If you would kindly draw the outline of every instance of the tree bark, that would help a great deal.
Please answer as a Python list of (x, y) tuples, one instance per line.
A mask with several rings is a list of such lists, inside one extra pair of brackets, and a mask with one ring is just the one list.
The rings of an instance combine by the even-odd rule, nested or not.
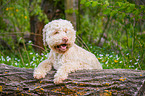
[(11, 96), (27, 96), (31, 95), (40, 96), (52, 96), (58, 95), (56, 96), (69, 95), (67, 96), (72, 95), (70, 96), (76, 95), (81, 96), (79, 95), (88, 96), (115, 96), (134, 96), (132, 95), (141, 96), (145, 96), (145, 71), (136, 70), (120, 69), (114, 69), (94, 70), (83, 70), (74, 72), (69, 74), (68, 79), (64, 80), (63, 84), (55, 85), (53, 82), (55, 72), (54, 70), (49, 72), (47, 76), (43, 79), (39, 80), (34, 79), (33, 76), (33, 69), (18, 68), (10, 66), (4, 64), (0, 64), (0, 96), (6, 96), (4, 95)]
[(73, 25), (75, 29), (77, 29), (76, 26), (77, 26), (77, 22), (76, 21), (77, 17), (75, 11), (76, 10), (78, 10), (78, 2), (80, 1), (76, 0), (65, 0), (65, 10), (69, 10), (72, 12), (65, 12), (66, 19), (72, 22)]
[[(38, 18), (38, 16), (33, 15), (35, 16), (30, 16), (30, 23), (31, 33), (32, 31), (31, 35), (31, 39), (34, 43), (36, 46), (40, 46), (38, 47), (33, 48), (39, 53), (42, 53), (42, 48), (44, 48), (42, 38), (42, 30), (45, 24), (43, 19), (41, 22)], [(41, 9), (42, 9), (44, 14), (46, 14), (49, 21), (52, 21), (50, 20), (61, 18), (61, 14), (64, 14), (64, 10), (63, 10), (62, 6), (59, 6), (64, 2), (62, 1), (57, 1), (57, 3), (56, 5), (54, 0), (42, 0), (41, 3)], [(31, 3), (35, 0), (30, 0), (30, 6), (31, 8)], [(36, 9), (32, 10), (29, 12), (32, 13), (30, 12), (35, 10)]]

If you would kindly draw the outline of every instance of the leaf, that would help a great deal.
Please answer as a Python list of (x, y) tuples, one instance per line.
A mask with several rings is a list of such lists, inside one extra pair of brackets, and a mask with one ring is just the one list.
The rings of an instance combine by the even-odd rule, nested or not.
[(108, 8), (104, 10), (103, 13), (106, 14), (110, 14), (110, 8)]
[(91, 2), (89, 1), (85, 3), (85, 6), (88, 7), (91, 5)]
[(144, 5), (140, 5), (141, 9), (145, 8), (145, 6)]
[(145, 19), (145, 16), (143, 16), (142, 19)]
[(134, 9), (135, 8), (135, 4), (130, 4), (130, 9)]
[(109, 14), (112, 16), (116, 15), (118, 12), (117, 8), (116, 10), (114, 10)]
[(98, 1), (93, 1), (92, 3), (92, 7), (95, 7), (98, 3)]
[(139, 10), (137, 9), (132, 13), (135, 15), (139, 15)]
[(121, 7), (122, 3), (123, 2), (116, 2), (115, 5)]
[(143, 18), (140, 16), (139, 16), (138, 15), (139, 19)]
[(109, 6), (109, 2), (107, 1), (105, 1), (105, 3), (108, 7)]
[(80, 4), (85, 4), (86, 2), (86, 0), (81, 0)]
[(126, 15), (123, 11), (122, 16), (123, 19)]

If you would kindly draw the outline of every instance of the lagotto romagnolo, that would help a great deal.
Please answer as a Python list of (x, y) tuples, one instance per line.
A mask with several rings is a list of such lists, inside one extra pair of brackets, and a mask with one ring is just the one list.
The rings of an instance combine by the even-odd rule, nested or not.
[(44, 29), (43, 30), (43, 41), (45, 45), (48, 45), (51, 50), (50, 51), (48, 58), (39, 64), (37, 68), (35, 68), (33, 76), (35, 77), (33, 78), (39, 79), (44, 78), (47, 73), (51, 70), (52, 66), (57, 70), (56, 74), (54, 76), (54, 83), (57, 84), (62, 83), (67, 77), (70, 72), (73, 72), (77, 70), (90, 69), (102, 69), (102, 67), (95, 55), (91, 53), (80, 47), (74, 43), (76, 38), (76, 32), (70, 21), (60, 19), (58, 20), (54, 20), (45, 25)]

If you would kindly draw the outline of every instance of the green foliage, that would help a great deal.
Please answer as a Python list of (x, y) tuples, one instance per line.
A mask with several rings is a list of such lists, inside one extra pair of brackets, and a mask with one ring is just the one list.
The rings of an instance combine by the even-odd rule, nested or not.
[[(20, 39), (19, 37), (23, 35), (21, 34), (15, 34), (18, 33), (25, 32), (29, 32), (30, 30), (30, 25), (29, 21), (30, 23), (29, 16), (29, 0), (24, 0), (26, 1), (22, 0), (18, 1), (10, 0), (2, 0), (1, 7), (2, 5), (0, 15), (0, 38), (1, 38), (14, 50), (16, 47), (17, 49), (17, 44), (14, 43)], [(14, 32), (14, 35), (11, 34), (13, 34)], [(1, 45), (0, 48), (1, 50)]]
[[(19, 45), (17, 44), (19, 43), (23, 43), (18, 41), (22, 38), (20, 37), (22, 37), (29, 32), (30, 32), (30, 16), (37, 16), (38, 18), (38, 20), (42, 21), (42, 20), (46, 23), (48, 23), (48, 19), (46, 15), (41, 9), (41, 1), (43, 0), (33, 0), (30, 5), (30, 0), (17, 0), (19, 1), (11, 0), (2, 0), (1, 6), (0, 19), (0, 38), (2, 38), (7, 44), (11, 46), (14, 51)], [(1, 49), (1, 45), (0, 47)]]
[[(81, 12), (80, 13), (76, 10), (70, 9), (64, 11), (70, 14), (74, 12), (80, 15), (80, 27), (77, 33), (82, 39), (88, 46), (91, 52), (94, 53), (101, 63), (104, 69), (120, 68), (133, 69), (142, 70), (140, 69), (145, 69), (145, 42), (145, 33), (144, 35), (145, 27), (145, 21), (144, 23), (145, 17), (145, 5), (138, 5), (127, 0), (113, 0), (115, 1), (109, 0), (80, 0), (81, 8), (80, 7)], [(4, 21), (5, 20), (9, 22), (0, 22), (0, 31), (4, 33), (10, 31), (16, 31), (23, 32), (30, 31), (29, 16), (38, 16), (39, 20), (42, 21), (48, 22), (47, 16), (42, 12), (41, 7), (41, 0), (35, 0), (31, 2), (31, 6), (29, 6), (29, 0), (23, 1), (24, 0), (15, 1), (10, 0), (9, 4), (7, 0), (3, 0), (2, 7), (3, 5), (2, 15), (0, 15), (0, 21)], [(22, 47), (15, 46), (11, 49), (18, 49), (10, 51), (6, 50), (2, 50), (0, 53), (0, 63), (4, 63), (18, 67), (35, 68), (40, 62), (47, 58), (47, 52), (45, 52), (41, 55), (35, 52), (31, 46), (32, 42), (27, 43), (23, 38), (22, 40), (22, 35), (17, 34), (18, 44), (22, 43)], [(104, 43), (103, 42), (102, 48), (98, 47), (98, 41), (101, 37), (104, 32), (107, 36)], [(9, 39), (6, 43), (15, 45), (13, 39), (6, 35), (4, 36), (9, 37), (10, 41)], [(61, 0), (55, 0), (56, 4)]]
[[(0, 63), (2, 63), (10, 65), (17, 67), (24, 68), (22, 67), (29, 68), (36, 68), (34, 67), (38, 66), (39, 63), (48, 58), (48, 54), (46, 53), (50, 53), (48, 51), (44, 51), (44, 52), (40, 54), (36, 53), (32, 47), (31, 43), (32, 45), (32, 42), (30, 41), (26, 44), (28, 45), (23, 45), (27, 47), (25, 48), (19, 48), (16, 50), (11, 51), (9, 50), (3, 50), (0, 54)], [(8, 54), (5, 55), (4, 53), (9, 53), (7, 52), (12, 53), (8, 55)]]
[[(81, 0), (81, 11), (83, 11), (83, 15), (79, 17), (81, 17), (81, 21), (80, 23), (81, 25), (78, 32), (78, 35), (83, 38), (84, 42), (87, 42), (95, 47), (98, 43), (97, 41), (101, 38), (101, 34), (104, 33), (108, 36), (107, 37), (106, 41), (108, 41), (109, 42), (103, 44), (103, 48), (107, 48), (106, 50), (114, 49), (119, 51), (118, 57), (119, 55), (123, 59), (121, 59), (124, 64), (126, 64), (127, 65), (117, 64), (111, 64), (114, 61), (108, 61), (110, 64), (111, 65), (107, 65), (108, 67), (104, 64), (102, 65), (106, 68), (115, 68), (125, 68), (133, 68), (128, 66), (134, 66), (133, 69), (137, 68), (138, 69), (145, 69), (144, 63), (145, 59), (144, 60), (145, 45), (143, 37), (145, 38), (143, 35), (138, 35), (142, 32), (144, 32), (145, 28), (144, 26), (145, 24), (144, 20), (145, 16), (144, 12), (145, 8), (145, 6), (141, 5), (137, 5), (133, 3), (131, 3), (126, 0), (114, 0), (116, 1), (108, 0)], [(118, 53), (113, 53), (116, 54)], [(128, 54), (130, 55), (125, 55)], [(118, 67), (121, 66), (123, 67)]]
[(28, 31), (30, 30), (29, 17), (29, 9), (28, 11), (29, 6), (29, 2), (28, 1), (30, 0), (24, 0), (26, 1), (21, 0), (17, 2), (12, 0), (9, 1), (11, 2), (7, 2), (7, 0), (2, 0), (2, 2), (3, 2), (1, 6), (3, 6), (2, 11), (0, 17), (4, 18), (1, 20), (2, 23), (4, 19), (5, 20), (7, 21), (7, 28), (5, 30), (1, 29), (2, 32), (2, 30), (5, 31), (9, 32), (11, 31), (16, 31), (14, 32), (22, 31), (20, 32)]
[(43, 0), (33, 0), (33, 2), (31, 2), (30, 7), (29, 11), (30, 9), (30, 16), (38, 16), (38, 20), (42, 21), (43, 19), (45, 23), (48, 23), (48, 19), (46, 15), (47, 14), (44, 14), (43, 10), (41, 8), (41, 1)]

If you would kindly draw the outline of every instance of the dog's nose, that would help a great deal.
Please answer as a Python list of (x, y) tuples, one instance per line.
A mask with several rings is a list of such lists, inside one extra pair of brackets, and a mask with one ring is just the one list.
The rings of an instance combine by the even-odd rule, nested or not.
[(68, 41), (68, 38), (66, 37), (65, 36), (62, 40), (66, 42)]

